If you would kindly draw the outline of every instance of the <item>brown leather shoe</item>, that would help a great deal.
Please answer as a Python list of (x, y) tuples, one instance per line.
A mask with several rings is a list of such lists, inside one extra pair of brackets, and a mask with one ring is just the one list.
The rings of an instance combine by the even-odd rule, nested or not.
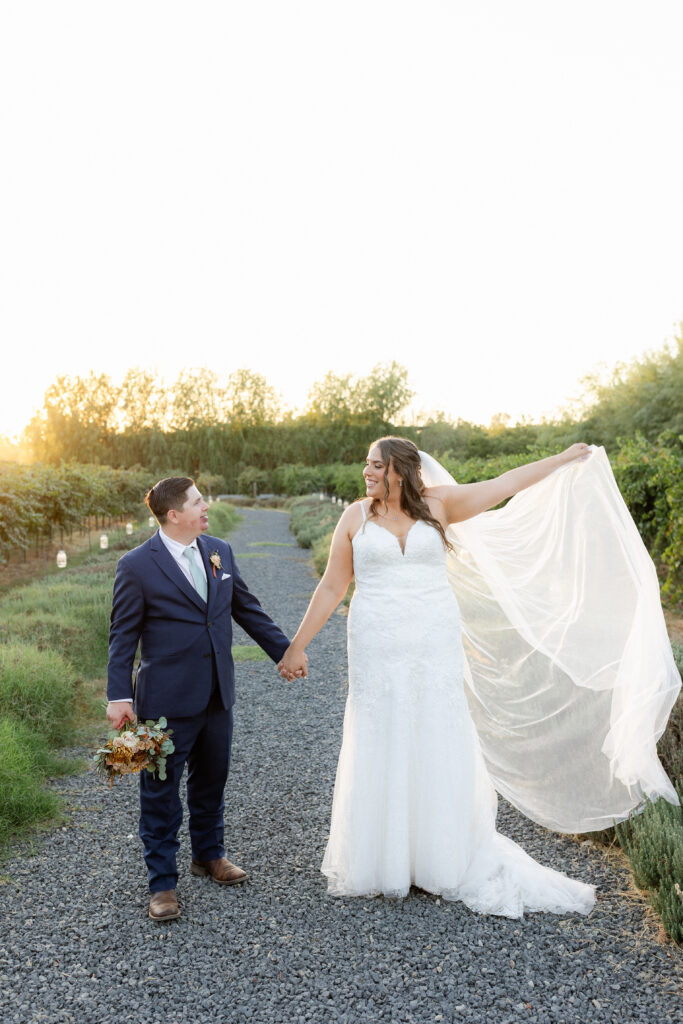
[(175, 890), (167, 890), (153, 893), (150, 898), (149, 909), (149, 917), (154, 920), (159, 921), (164, 921), (178, 918), (180, 914)]
[(203, 862), (192, 859), (190, 871), (195, 876), (209, 876), (217, 883), (223, 885), (232, 885), (239, 884), (247, 880), (248, 876), (244, 870), (223, 857)]

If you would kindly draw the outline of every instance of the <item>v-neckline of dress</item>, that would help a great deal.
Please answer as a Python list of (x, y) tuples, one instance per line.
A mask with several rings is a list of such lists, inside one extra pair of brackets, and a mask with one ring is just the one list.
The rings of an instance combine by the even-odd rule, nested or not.
[[(368, 518), (366, 522), (386, 532), (396, 540), (402, 557), (405, 557), (405, 554), (408, 538), (412, 530), (420, 520), (415, 520), (411, 525), (406, 533), (400, 537), (387, 528), (378, 523), (374, 518)], [(401, 538), (405, 542), (401, 546)]]

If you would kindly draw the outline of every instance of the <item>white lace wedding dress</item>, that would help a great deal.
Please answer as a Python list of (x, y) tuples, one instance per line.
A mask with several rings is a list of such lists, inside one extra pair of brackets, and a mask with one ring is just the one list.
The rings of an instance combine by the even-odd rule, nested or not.
[(406, 538), (404, 552), (398, 539), (379, 523), (364, 519), (353, 541), (356, 588), (349, 615), (349, 691), (334, 795), (330, 836), (322, 867), (331, 894), (343, 896), (377, 895), (404, 897), (412, 884), (450, 900), (459, 900), (475, 911), (518, 918), (526, 911), (589, 912), (594, 902), (594, 888), (536, 863), (515, 844), (495, 831), (497, 798), (486, 769), (465, 696), (459, 608), (447, 577), (446, 554), (438, 531), (421, 520), (413, 524)]

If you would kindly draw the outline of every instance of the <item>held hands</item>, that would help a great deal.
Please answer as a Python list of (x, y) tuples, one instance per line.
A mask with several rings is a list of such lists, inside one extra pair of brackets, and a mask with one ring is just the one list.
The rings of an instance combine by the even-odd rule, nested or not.
[(117, 730), (121, 728), (126, 721), (135, 722), (135, 716), (132, 703), (128, 701), (113, 701), (108, 704), (106, 712), (106, 717), (112, 724), (113, 728)]
[(290, 682), (297, 678), (305, 678), (307, 675), (308, 659), (304, 650), (295, 648), (293, 643), (287, 650), (277, 667), (282, 678)]

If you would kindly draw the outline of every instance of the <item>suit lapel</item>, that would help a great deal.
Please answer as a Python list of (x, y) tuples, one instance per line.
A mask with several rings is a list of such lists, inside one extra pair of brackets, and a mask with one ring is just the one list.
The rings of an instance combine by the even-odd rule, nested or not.
[(213, 599), (217, 596), (218, 591), (219, 579), (218, 572), (214, 573), (214, 569), (210, 562), (210, 554), (208, 544), (201, 535), (197, 540), (198, 547), (200, 552), (207, 576), (207, 604), (210, 608)]
[(202, 599), (194, 587), (187, 579), (157, 533), (150, 539), (150, 548), (153, 559), (166, 576), (202, 611), (206, 611), (207, 605)]

